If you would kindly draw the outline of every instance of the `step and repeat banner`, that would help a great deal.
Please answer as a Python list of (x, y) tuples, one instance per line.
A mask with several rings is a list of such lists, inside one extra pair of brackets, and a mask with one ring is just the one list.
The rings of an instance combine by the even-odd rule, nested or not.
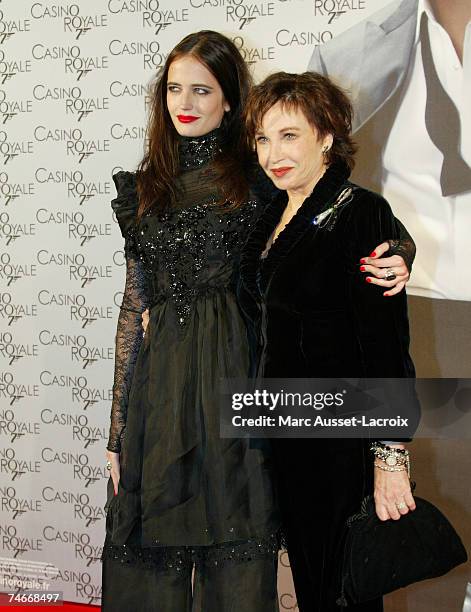
[[(403, 26), (407, 19), (396, 14), (399, 9), (418, 19), (421, 8), (415, 0), (391, 3), (385, 0), (88, 0), (71, 2), (0, 0), (0, 534), (0, 592), (26, 586), (37, 590), (62, 591), (64, 599), (99, 604), (101, 595), (101, 549), (104, 537), (106, 482), (105, 455), (112, 391), (115, 329), (124, 282), (123, 243), (109, 203), (115, 194), (111, 176), (119, 169), (134, 170), (144, 151), (148, 84), (174, 45), (186, 34), (202, 29), (216, 29), (233, 39), (258, 79), (275, 70), (304, 71), (311, 62), (325, 65), (321, 50), (355, 25), (354, 34), (345, 34), (345, 41), (359, 44), (367, 36), (378, 36), (369, 19), (380, 29), (384, 20), (391, 29)], [(436, 588), (432, 599), (423, 588), (404, 605), (405, 597), (388, 599), (389, 610), (461, 610), (468, 578), (462, 570)], [(297, 610), (286, 553), (280, 557), (280, 610)], [(354, 75), (360, 73), (365, 54), (343, 52), (343, 71), (350, 76), (347, 85), (355, 94)], [(438, 489), (445, 487), (450, 475), (427, 463), (428, 445), (423, 458), (424, 470), (434, 469), (433, 481)], [(458, 502), (457, 521), (469, 521), (469, 515)], [(453, 601), (453, 607), (432, 607), (439, 591), (440, 602)], [(465, 299), (459, 289), (451, 288), (447, 297)], [(388, 54), (399, 53), (393, 44)]]

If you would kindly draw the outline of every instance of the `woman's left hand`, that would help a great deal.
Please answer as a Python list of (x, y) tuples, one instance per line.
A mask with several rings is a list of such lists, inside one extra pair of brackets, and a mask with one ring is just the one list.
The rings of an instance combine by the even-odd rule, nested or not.
[(401, 516), (406, 514), (410, 511), (415, 510), (416, 506), (412, 494), (409, 477), (407, 471), (393, 472), (387, 472), (375, 467), (374, 490), (374, 497), (376, 513), (380, 520), (385, 521), (389, 519), (398, 520)]
[[(368, 257), (362, 258), (359, 263), (360, 267), (360, 271), (365, 273), (365, 282), (367, 282), (388, 288), (389, 289), (382, 294), (387, 297), (400, 293), (404, 288), (410, 277), (409, 272), (403, 258), (399, 255), (394, 255), (390, 257), (382, 257), (390, 248), (388, 242), (384, 242), (375, 248), (373, 252)], [(392, 280), (386, 280), (385, 277), (390, 270), (396, 277)]]

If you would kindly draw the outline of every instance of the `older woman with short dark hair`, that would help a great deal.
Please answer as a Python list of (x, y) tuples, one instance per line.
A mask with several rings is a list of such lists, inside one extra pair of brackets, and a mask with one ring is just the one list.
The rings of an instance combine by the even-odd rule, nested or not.
[[(261, 364), (254, 361), (251, 369), (271, 378), (412, 377), (415, 370), (408, 351), (409, 334), (405, 291), (384, 300), (380, 287), (368, 287), (359, 259), (381, 242), (399, 234), (396, 222), (388, 203), (381, 196), (351, 183), (348, 178), (354, 163), (355, 146), (351, 138), (352, 110), (347, 96), (327, 78), (314, 73), (294, 74), (276, 73), (254, 88), (250, 95), (245, 116), (249, 139), (256, 151), (260, 165), (281, 192), (261, 214), (242, 252), (239, 300), (246, 315), (255, 356), (263, 355)], [(359, 510), (362, 498), (374, 489), (377, 514), (381, 520), (396, 519), (415, 508), (407, 471), (388, 471), (386, 462), (372, 456), (366, 440), (354, 439), (273, 439), (283, 516), (287, 532), (289, 554), (300, 612), (338, 612), (336, 578), (341, 551), (341, 537), (346, 519)], [(383, 601), (379, 600), (343, 609), (358, 612), (379, 612)], [(261, 302), (266, 304), (266, 329), (262, 329)], [(404, 444), (390, 442), (386, 448), (404, 448)]]

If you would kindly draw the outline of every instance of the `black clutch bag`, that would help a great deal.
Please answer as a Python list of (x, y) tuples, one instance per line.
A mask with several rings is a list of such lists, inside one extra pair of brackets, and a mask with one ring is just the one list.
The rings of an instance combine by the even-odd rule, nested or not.
[(352, 604), (363, 603), (416, 582), (443, 575), (458, 565), (467, 562), (467, 553), (460, 538), (446, 517), (431, 503), (424, 499), (414, 496), (416, 509), (404, 515), (398, 520), (381, 521), (376, 515), (373, 497), (369, 496), (363, 500), (360, 512), (348, 519), (343, 559), (341, 563), (340, 592), (337, 605), (344, 607)]

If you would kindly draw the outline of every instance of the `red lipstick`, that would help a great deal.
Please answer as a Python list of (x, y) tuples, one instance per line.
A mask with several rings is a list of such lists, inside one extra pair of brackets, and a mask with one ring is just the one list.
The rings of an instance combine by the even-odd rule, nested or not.
[(177, 115), (178, 120), (182, 123), (190, 123), (196, 121), (200, 117), (188, 115)]
[(281, 177), (283, 176), (293, 168), (294, 167), (282, 167), (278, 168), (272, 169), (273, 175), (274, 173), (277, 177)]

